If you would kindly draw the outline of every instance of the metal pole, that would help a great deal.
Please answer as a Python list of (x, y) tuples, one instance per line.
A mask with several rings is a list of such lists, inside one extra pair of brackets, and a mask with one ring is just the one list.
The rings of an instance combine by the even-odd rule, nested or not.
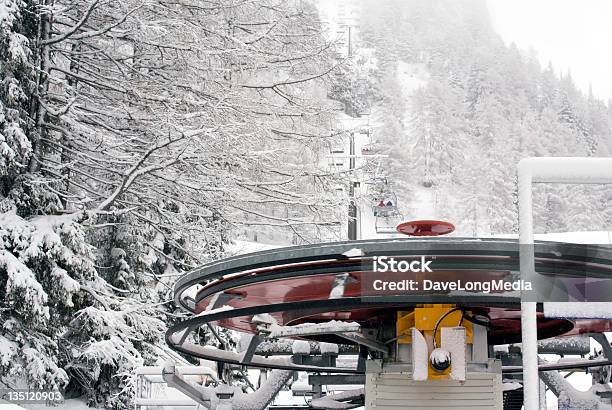
[[(543, 158), (527, 158), (520, 161), (518, 166), (519, 222), (519, 251), (521, 276), (534, 277), (534, 247), (532, 201), (532, 183), (564, 183), (597, 184), (612, 183), (612, 158), (587, 158), (569, 157)], [(539, 410), (539, 393), (537, 335), (536, 302), (521, 302), (521, 311), (522, 356), (523, 368), (524, 410)]]
[[(521, 302), (521, 323), (524, 405), (524, 410), (539, 410), (539, 385), (537, 339), (536, 302)], [(518, 167), (519, 221), (519, 249), (521, 277), (532, 277), (530, 271), (534, 268), (533, 227), (532, 204), (532, 177), (531, 168), (527, 162), (521, 161)]]
[(350, 26), (348, 26), (348, 56), (349, 58), (352, 57), (352, 27)]
[[(349, 194), (349, 215), (348, 226), (348, 240), (357, 240), (357, 207), (355, 201), (355, 183), (351, 179), (350, 183)], [(355, 140), (354, 133), (351, 131), (349, 139), (349, 170), (355, 170)]]

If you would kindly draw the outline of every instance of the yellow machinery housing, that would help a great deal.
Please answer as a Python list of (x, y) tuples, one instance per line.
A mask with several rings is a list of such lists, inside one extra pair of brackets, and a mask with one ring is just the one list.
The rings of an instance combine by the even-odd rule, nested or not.
[[(473, 327), (472, 323), (464, 319), (464, 312), (454, 305), (442, 304), (428, 304), (416, 308), (410, 311), (399, 311), (397, 315), (396, 330), (397, 344), (412, 344), (411, 330), (414, 328), (421, 332), (427, 341), (428, 351), (431, 354), (435, 346), (441, 346), (441, 334), (440, 329), (443, 327), (454, 327), (461, 326), (465, 328), (466, 334), (466, 344), (472, 344), (473, 340)], [(438, 371), (429, 363), (429, 380), (440, 380), (449, 379), (452, 368), (452, 366), (442, 371)], [(434, 345), (434, 331), (436, 340)]]

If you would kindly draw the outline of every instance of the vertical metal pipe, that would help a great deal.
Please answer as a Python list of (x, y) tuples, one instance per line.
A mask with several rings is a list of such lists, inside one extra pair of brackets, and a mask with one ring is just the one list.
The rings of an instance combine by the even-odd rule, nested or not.
[[(537, 338), (536, 302), (521, 302), (521, 323), (524, 405), (524, 410), (539, 410), (539, 386)], [(531, 272), (534, 267), (534, 263), (532, 199), (532, 175), (531, 162), (522, 159), (518, 166), (519, 222), (519, 249), (521, 278), (532, 277)]]
[[(355, 195), (355, 185), (351, 174), (351, 178), (349, 190), (349, 207), (348, 234), (348, 240), (357, 240), (357, 209)], [(354, 133), (351, 131), (349, 139), (349, 170), (355, 170), (355, 140)]]
[[(533, 219), (532, 210), (532, 186), (534, 182), (541, 183), (564, 183), (595, 184), (612, 183), (612, 158), (593, 158), (563, 157), (549, 158), (525, 158), (518, 163), (519, 224), (520, 268), (522, 277), (535, 279)], [(539, 389), (536, 306), (536, 302), (521, 302), (521, 319), (524, 403), (524, 410), (537, 410), (539, 406)]]

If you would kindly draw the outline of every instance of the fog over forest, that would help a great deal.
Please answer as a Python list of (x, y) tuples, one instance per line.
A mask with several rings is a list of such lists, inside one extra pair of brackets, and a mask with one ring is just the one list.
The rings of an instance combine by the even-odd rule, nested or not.
[[(542, 67), (535, 54), (505, 44), (492, 27), (485, 0), (427, 2), (413, 1), (364, 2), (359, 41), (374, 49), (379, 65), (374, 75), (382, 144), (391, 155), (390, 177), (397, 185), (409, 219), (421, 217), (412, 212), (414, 190), (426, 186), (433, 194), (434, 215), (457, 222), (459, 233), (470, 236), (517, 232), (517, 216), (515, 167), (520, 159), (529, 156), (609, 156), (612, 149), (612, 105), (577, 89), (570, 75), (557, 76), (552, 66)], [(612, 197), (610, 186), (547, 186), (538, 188), (535, 198), (537, 230), (541, 232), (605, 229), (612, 214), (606, 205)]]

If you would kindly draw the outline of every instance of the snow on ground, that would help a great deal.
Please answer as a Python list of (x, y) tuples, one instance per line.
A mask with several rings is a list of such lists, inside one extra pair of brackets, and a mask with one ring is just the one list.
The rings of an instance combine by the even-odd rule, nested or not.
[[(80, 399), (67, 399), (60, 405), (54, 408), (70, 410), (96, 410), (96, 408), (90, 407), (87, 406), (86, 402)], [(23, 404), (22, 407), (14, 405), (0, 405), (0, 410), (16, 410), (20, 409), (35, 410), (46, 410), (53, 409), (53, 407), (50, 407), (45, 404)], [(4, 406), (10, 406), (8, 407), (2, 407)]]
[[(408, 220), (439, 219), (436, 209), (437, 205), (436, 190), (431, 188), (427, 188), (415, 183), (407, 183), (402, 186), (409, 191), (409, 202), (404, 205), (399, 204), (405, 211)], [(429, 74), (424, 64), (410, 64), (399, 60), (397, 67), (397, 78), (407, 103), (407, 108), (404, 118), (405, 124), (410, 124), (412, 120), (411, 107), (411, 102), (410, 98), (417, 89), (425, 86), (429, 80)], [(406, 126), (404, 139), (410, 140), (410, 134), (411, 126)], [(408, 199), (405, 195), (402, 199)]]
[(23, 410), (24, 408), (17, 405), (18, 404), (13, 404), (0, 402), (0, 410)]
[[(427, 188), (409, 181), (395, 181), (400, 183), (393, 187), (398, 195), (398, 204), (403, 218), (407, 220), (424, 219), (439, 219), (436, 210), (437, 206), (436, 189)], [(403, 120), (405, 125), (403, 138), (407, 141), (411, 140), (411, 125), (412, 120), (411, 107), (411, 97), (417, 89), (426, 85), (429, 80), (429, 74), (424, 64), (418, 63), (407, 63), (403, 61), (398, 61), (396, 69), (396, 77), (402, 91), (402, 95), (406, 102), (407, 108)], [(372, 114), (372, 125), (376, 133), (382, 132), (377, 129), (377, 125), (383, 122), (382, 116), (383, 112), (375, 107)], [(391, 237), (388, 235), (376, 235), (375, 233), (369, 232), (367, 228), (362, 228), (366, 234), (362, 238)]]
[(398, 61), (397, 66), (397, 77), (403, 92), (404, 96), (408, 99), (417, 89), (426, 85), (429, 79), (429, 74), (424, 64), (420, 63), (407, 63), (403, 61)]
[(410, 184), (410, 196), (412, 200), (407, 206), (408, 212), (408, 220), (416, 220), (439, 219), (436, 209), (436, 190), (431, 188), (426, 188), (419, 184)]
[(228, 254), (233, 256), (238, 255), (255, 252), (268, 250), (289, 246), (291, 245), (284, 243), (265, 243), (249, 241), (241, 240), (233, 240), (226, 248)]

